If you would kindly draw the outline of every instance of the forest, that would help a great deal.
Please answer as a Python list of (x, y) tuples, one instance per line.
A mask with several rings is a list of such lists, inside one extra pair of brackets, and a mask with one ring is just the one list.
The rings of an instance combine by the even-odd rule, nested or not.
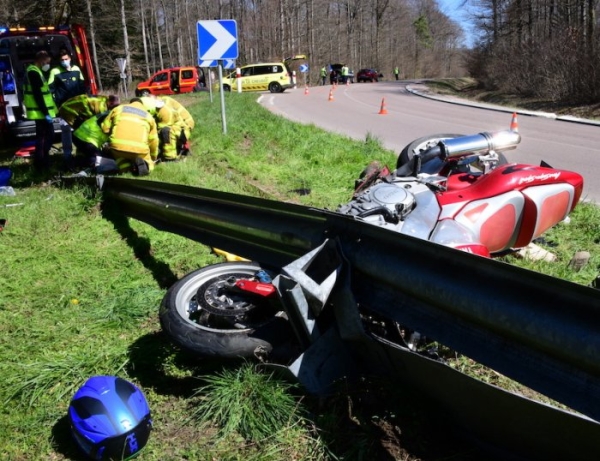
[(119, 72), (114, 59), (126, 57), (128, 64), (127, 74), (130, 83), (146, 79), (156, 70), (172, 66), (197, 64), (197, 20), (235, 19), (237, 23), (239, 55), (237, 65), (276, 60), (299, 54), (307, 55), (309, 67), (308, 82), (316, 82), (319, 68), (330, 63), (347, 63), (353, 70), (372, 66), (389, 79), (395, 66), (399, 66), (401, 79), (472, 76), (485, 88), (556, 101), (593, 103), (600, 99), (597, 21), (598, 0), (456, 0), (456, 8), (462, 8), (474, 26), (475, 37), (469, 48), (465, 44), (465, 34), (460, 25), (446, 14), (436, 0), (214, 0), (210, 1), (174, 0), (72, 0), (20, 1), (0, 0), (0, 25), (21, 25), (81, 23), (87, 28), (101, 87), (106, 90), (119, 86)]

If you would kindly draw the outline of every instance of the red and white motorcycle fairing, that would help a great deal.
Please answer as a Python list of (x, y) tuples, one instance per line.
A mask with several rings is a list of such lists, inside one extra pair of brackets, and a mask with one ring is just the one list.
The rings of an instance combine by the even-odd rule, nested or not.
[[(511, 249), (524, 247), (551, 227), (564, 220), (577, 204), (582, 194), (583, 178), (578, 173), (546, 167), (523, 164), (507, 164), (498, 166), (498, 152), (515, 148), (520, 138), (516, 132), (497, 132), (447, 139), (427, 144), (427, 148), (415, 154), (442, 164), (438, 173), (432, 174), (419, 173), (414, 176), (390, 176), (387, 169), (381, 171), (378, 179), (363, 190), (364, 183), (358, 187), (352, 201), (338, 208), (337, 212), (355, 216), (367, 222), (401, 233), (484, 256)], [(488, 162), (480, 172), (471, 168), (458, 167), (458, 163), (468, 164), (477, 161)]]
[(441, 208), (439, 221), (429, 240), (480, 254), (469, 245), (464, 248), (460, 240), (453, 242), (448, 231), (449, 226), (447, 221), (453, 221), (471, 233), (474, 241), (486, 248), (489, 254), (526, 246), (550, 228), (565, 219), (579, 201), (583, 186), (583, 178), (577, 173), (549, 168), (520, 164), (512, 164), (498, 167), (489, 173), (473, 179), (470, 186), (464, 187), (472, 175), (467, 174), (451, 175), (447, 181), (447, 191), (438, 193), (437, 198)]

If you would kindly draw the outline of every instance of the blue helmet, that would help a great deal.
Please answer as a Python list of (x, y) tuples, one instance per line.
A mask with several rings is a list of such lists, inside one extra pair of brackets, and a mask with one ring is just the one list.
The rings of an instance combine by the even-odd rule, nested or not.
[(73, 436), (82, 450), (91, 458), (95, 460), (120, 460), (127, 459), (137, 454), (147, 443), (152, 425), (150, 411), (145, 397), (141, 390), (131, 383), (121, 378), (110, 376), (94, 376), (87, 380), (83, 386), (76, 392), (69, 406), (68, 415)]

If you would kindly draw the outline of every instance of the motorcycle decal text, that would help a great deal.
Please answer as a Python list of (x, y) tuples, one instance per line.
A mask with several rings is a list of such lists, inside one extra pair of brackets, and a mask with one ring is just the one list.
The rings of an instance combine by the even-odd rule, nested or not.
[(532, 175), (525, 177), (519, 179), (519, 185), (526, 183), (527, 184), (536, 181), (543, 181), (552, 180), (550, 179), (556, 180), (560, 177), (561, 173), (560, 172), (556, 172), (554, 173), (547, 173), (536, 175)]

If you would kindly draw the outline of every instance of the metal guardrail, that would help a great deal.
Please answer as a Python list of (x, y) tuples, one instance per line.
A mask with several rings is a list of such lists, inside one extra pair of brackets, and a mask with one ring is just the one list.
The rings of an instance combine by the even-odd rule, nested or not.
[[(318, 247), (327, 239), (335, 239), (350, 269), (349, 295), (358, 303), (389, 319), (410, 327), (493, 369), (594, 419), (600, 418), (600, 291), (396, 233), (336, 213), (297, 205), (185, 186), (147, 181), (98, 177), (105, 201), (115, 201), (123, 214), (148, 223), (159, 229), (178, 234), (272, 266), (282, 267)], [(441, 364), (382, 340), (366, 342), (357, 354), (389, 368), (390, 373), (431, 395), (447, 409), (481, 435), (493, 433), (491, 444), (510, 438), (512, 449), (521, 450), (533, 459), (549, 459), (561, 451), (573, 459), (599, 459), (600, 446), (596, 448), (600, 427), (595, 421), (536, 403), (474, 380)], [(486, 418), (488, 406), (495, 413)]]
[(148, 223), (156, 227), (269, 265), (281, 267), (320, 245), (327, 238), (337, 237), (352, 269), (352, 290), (358, 302), (386, 317), (406, 325), (594, 419), (600, 419), (600, 291), (462, 252), (396, 233), (335, 213), (303, 206), (191, 187), (157, 182), (99, 177), (105, 199), (116, 201), (124, 214)]

